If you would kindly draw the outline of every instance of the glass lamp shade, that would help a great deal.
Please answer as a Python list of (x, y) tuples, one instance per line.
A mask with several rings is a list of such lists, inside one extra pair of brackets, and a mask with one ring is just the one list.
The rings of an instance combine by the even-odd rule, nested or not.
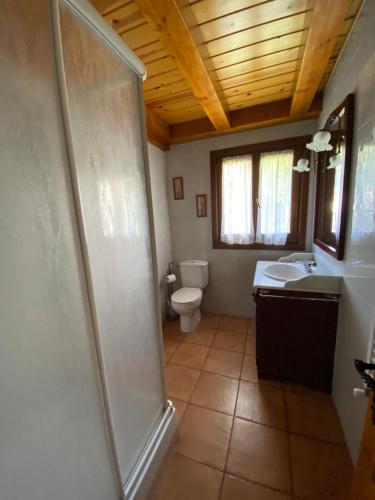
[(321, 130), (323, 131), (319, 131), (314, 135), (313, 140), (313, 142), (307, 144), (306, 147), (311, 150), (318, 152), (325, 151), (330, 151), (334, 148), (333, 147), (329, 142), (331, 136), (330, 132)]
[(337, 168), (340, 164), (342, 159), (340, 154), (338, 154), (331, 156), (329, 159), (329, 165), (327, 166), (327, 170)]
[(309, 160), (307, 159), (299, 159), (296, 166), (293, 166), (293, 170), (294, 170), (301, 173), (304, 172), (308, 172), (310, 171), (309, 164)]

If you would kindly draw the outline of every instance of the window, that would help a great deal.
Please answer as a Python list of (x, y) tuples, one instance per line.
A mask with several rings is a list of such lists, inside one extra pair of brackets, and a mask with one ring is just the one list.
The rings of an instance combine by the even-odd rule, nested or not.
[(294, 150), (287, 150), (278, 152), (261, 153), (259, 161), (259, 181), (257, 225), (256, 242), (260, 243), (276, 245), (285, 245), (290, 230), (291, 210), (292, 171), (294, 154)]
[(251, 244), (254, 238), (254, 229), (253, 220), (251, 212), (248, 208), (252, 206), (252, 158), (249, 154), (243, 156), (224, 158), (222, 162), (222, 198), (221, 221), (221, 232), (220, 230), (221, 241), (230, 244)]
[(305, 244), (308, 186), (309, 176), (295, 172), (292, 168), (305, 151), (305, 145), (311, 137), (300, 137), (269, 143), (265, 143), (211, 152), (211, 175), (213, 230), (213, 248), (237, 248), (304, 249)]

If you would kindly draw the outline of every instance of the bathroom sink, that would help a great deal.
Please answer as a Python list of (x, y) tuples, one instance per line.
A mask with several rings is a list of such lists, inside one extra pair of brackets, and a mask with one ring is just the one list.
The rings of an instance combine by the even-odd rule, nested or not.
[[(272, 261), (258, 261), (255, 272), (253, 284), (254, 289), (280, 289), (301, 291), (335, 293), (340, 293), (342, 276), (334, 273), (320, 261), (317, 262), (314, 254), (306, 253), (294, 253), (289, 256), (281, 258), (278, 262)], [(314, 261), (316, 264), (310, 273), (306, 272), (303, 265), (303, 261)]]
[(298, 266), (294, 264), (288, 263), (275, 263), (268, 265), (262, 270), (263, 274), (270, 278), (282, 281), (298, 280), (307, 274)]

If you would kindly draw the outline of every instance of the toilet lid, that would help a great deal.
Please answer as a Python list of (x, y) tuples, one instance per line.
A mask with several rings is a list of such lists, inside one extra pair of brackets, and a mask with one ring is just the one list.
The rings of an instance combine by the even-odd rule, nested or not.
[(172, 300), (179, 303), (184, 304), (194, 303), (195, 302), (202, 298), (202, 292), (200, 289), (196, 288), (183, 287), (172, 294)]

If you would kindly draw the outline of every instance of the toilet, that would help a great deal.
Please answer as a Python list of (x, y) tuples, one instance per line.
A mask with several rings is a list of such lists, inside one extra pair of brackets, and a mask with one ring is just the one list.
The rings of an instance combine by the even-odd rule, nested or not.
[(180, 329), (184, 332), (192, 332), (198, 325), (201, 318), (199, 307), (202, 300), (202, 291), (206, 286), (208, 282), (208, 262), (201, 260), (188, 260), (180, 263), (180, 271), (182, 284), (182, 288), (173, 293), (171, 297), (172, 306), (175, 312), (180, 315)]

